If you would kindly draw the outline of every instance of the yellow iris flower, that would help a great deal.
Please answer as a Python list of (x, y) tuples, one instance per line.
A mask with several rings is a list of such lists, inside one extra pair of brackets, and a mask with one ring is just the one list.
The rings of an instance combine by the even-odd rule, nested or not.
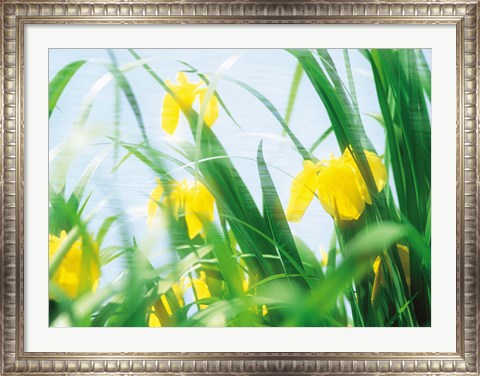
[[(184, 72), (178, 72), (176, 77), (177, 83), (166, 80), (167, 86), (175, 93), (178, 98), (178, 103), (172, 95), (166, 93), (163, 99), (162, 108), (161, 125), (164, 130), (172, 136), (175, 131), (179, 122), (179, 118), (181, 109), (187, 110), (191, 108), (198, 96), (201, 107), (204, 102), (205, 95), (208, 89), (202, 81), (194, 83), (190, 82)], [(215, 95), (212, 95), (206, 106), (204, 121), (210, 128), (218, 117), (219, 112), (218, 105), (218, 101)]]
[(177, 219), (180, 214), (184, 214), (190, 239), (196, 237), (203, 229), (203, 225), (202, 221), (207, 221), (212, 222), (214, 218), (214, 199), (212, 195), (204, 185), (197, 181), (191, 183), (184, 180), (180, 182), (175, 181), (172, 189), (168, 197), (163, 197), (164, 189), (159, 179), (157, 179), (157, 186), (152, 192), (147, 207), (147, 221), (150, 226), (158, 209), (158, 202), (162, 202), (170, 207)]
[[(324, 209), (337, 220), (357, 220), (365, 209), (365, 203), (370, 204), (372, 203), (366, 184), (360, 171), (348, 148), (346, 148), (342, 156), (338, 158), (332, 156), (328, 161), (324, 160), (314, 163), (308, 159), (303, 162), (303, 170), (292, 182), (290, 198), (286, 214), (289, 221), (296, 222), (300, 221), (316, 193)], [(382, 191), (387, 181), (387, 174), (386, 169), (381, 160), (375, 153), (364, 150), (366, 158), (373, 175), (378, 191)]]
[[(76, 298), (86, 291), (81, 291), (80, 287), (82, 276), (83, 247), (81, 239), (75, 241), (65, 255), (53, 276), (52, 280), (61, 290), (67, 296), (72, 299)], [(89, 285), (83, 287), (89, 291), (93, 292), (97, 289), (100, 273), (100, 265), (98, 247), (97, 243), (91, 241), (93, 251), (90, 256), (90, 280)], [(49, 234), (49, 260), (51, 261), (61, 245), (67, 237), (67, 233), (63, 230), (59, 237)]]

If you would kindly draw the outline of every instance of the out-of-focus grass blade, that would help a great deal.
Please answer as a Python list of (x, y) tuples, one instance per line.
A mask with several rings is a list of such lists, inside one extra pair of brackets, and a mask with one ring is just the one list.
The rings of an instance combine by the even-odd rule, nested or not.
[(112, 224), (120, 217), (117, 215), (113, 216), (108, 217), (104, 220), (97, 233), (96, 240), (97, 243), (100, 248), (102, 246), (101, 245)]
[(120, 308), (120, 304), (116, 302), (111, 302), (100, 308), (100, 309), (94, 316), (92, 320), (91, 326), (94, 327), (102, 327), (107, 326), (109, 319), (116, 314), (117, 314), (118, 309)]
[(211, 244), (197, 249), (195, 253), (191, 253), (187, 255), (182, 259), (178, 261), (174, 264), (171, 264), (162, 269), (168, 270), (168, 274), (162, 280), (157, 283), (155, 294), (158, 297), (167, 292), (173, 285), (176, 282), (183, 276), (186, 274), (197, 265), (199, 264), (201, 259), (214, 250), (214, 248)]
[(81, 201), (87, 184), (91, 177), (94, 173), (105, 157), (108, 151), (103, 151), (93, 158), (91, 162), (87, 166), (83, 172), (78, 182), (73, 191), (73, 195), (75, 196), (78, 201)]
[(289, 94), (287, 106), (285, 114), (285, 123), (289, 126), (295, 103), (298, 92), (303, 74), (303, 70), (300, 64), (297, 63), (293, 77)]
[[(94, 83), (85, 97), (81, 105), (80, 112), (78, 117), (75, 122), (75, 127), (83, 127), (86, 123), (88, 119), (94, 102), (97, 96), (106, 85), (115, 78), (114, 74), (110, 71)], [(136, 60), (115, 68), (121, 73), (124, 74), (132, 70), (142, 66), (142, 65), (151, 60), (152, 59), (147, 59), (143, 60)], [(106, 68), (112, 70), (111, 65), (106, 64)]]
[(232, 258), (233, 254), (233, 250), (229, 247), (227, 242), (220, 234), (213, 225), (204, 224), (207, 225), (207, 239), (209, 243), (213, 245), (213, 250), (218, 260), (220, 270), (223, 276), (224, 281), (228, 288), (228, 297), (234, 297), (243, 296), (242, 278), (240, 276), (238, 266), (234, 258)]
[(335, 272), (328, 274), (320, 286), (312, 292), (312, 296), (306, 304), (305, 310), (301, 310), (302, 315), (314, 315), (331, 310), (338, 298), (353, 281), (361, 278), (367, 272), (371, 269), (374, 255), (375, 256), (393, 244), (406, 236), (406, 231), (404, 226), (398, 224), (386, 222), (382, 224), (362, 231), (355, 236), (346, 246), (348, 249), (348, 254), (340, 265), (336, 268)]
[(312, 145), (308, 152), (312, 155), (315, 151), (320, 145), (333, 131), (333, 127), (331, 125)]
[(138, 159), (149, 167), (156, 173), (160, 176), (164, 176), (168, 173), (167, 172), (162, 166), (158, 166), (152, 159), (148, 158), (145, 154), (138, 150), (138, 147), (125, 144), (122, 143), (121, 146), (122, 146)]
[[(300, 237), (294, 235), (294, 238), (297, 249), (303, 264), (303, 266), (307, 275), (316, 277), (319, 279), (323, 279), (324, 275), (321, 265), (319, 261), (314, 253)], [(311, 282), (315, 282), (315, 279), (311, 279), (310, 278)]]
[(81, 66), (82, 67), (87, 61), (85, 60), (78, 60), (67, 65), (61, 69), (49, 83), (49, 119), (63, 91), (71, 79)]
[(60, 265), (63, 259), (70, 249), (74, 243), (79, 237), (81, 233), (78, 227), (76, 227), (69, 231), (66, 238), (60, 245), (58, 249), (53, 256), (49, 263), (49, 278), (53, 277), (53, 276)]
[(111, 72), (115, 79), (118, 86), (123, 92), (127, 99), (134, 114), (140, 129), (144, 143), (148, 144), (148, 138), (146, 132), (145, 125), (141, 114), (140, 107), (138, 103), (134, 92), (129, 82), (125, 76), (119, 68), (118, 69), (116, 58), (112, 50), (110, 49), (107, 50), (112, 61), (112, 63), (109, 68)]
[(119, 246), (111, 246), (101, 249), (100, 254), (100, 265), (102, 266), (108, 264), (122, 255), (128, 251), (124, 248)]
[[(90, 192), (82, 204), (79, 208), (77, 214), (78, 217), (81, 218), (84, 211), (93, 193), (94, 192)], [(76, 197), (73, 195), (71, 195), (69, 199), (69, 201), (70, 203), (70, 200), (75, 199), (76, 201)]]
[[(246, 314), (253, 309), (260, 307), (264, 304), (270, 307), (290, 307), (293, 309), (292, 301), (289, 301), (285, 296), (282, 298), (277, 295), (273, 297), (268, 296), (247, 296), (230, 300), (222, 300), (212, 303), (207, 309), (199, 311), (190, 318), (184, 322), (182, 326), (222, 327), (227, 323), (235, 322), (239, 315)], [(259, 318), (255, 319), (252, 315), (249, 326), (262, 326), (262, 323)], [(287, 289), (281, 291), (283, 292)]]
[(255, 289), (268, 283), (272, 281), (280, 280), (281, 279), (304, 278), (304, 276), (300, 274), (295, 274), (288, 273), (284, 274), (278, 274), (270, 276), (255, 283), (251, 286), (248, 287), (250, 288), (246, 291), (255, 291)]
[(334, 272), (336, 268), (337, 248), (337, 238), (335, 230), (334, 232), (333, 230), (331, 240), (329, 246), (328, 254), (328, 258), (326, 270), (326, 274), (329, 275)]

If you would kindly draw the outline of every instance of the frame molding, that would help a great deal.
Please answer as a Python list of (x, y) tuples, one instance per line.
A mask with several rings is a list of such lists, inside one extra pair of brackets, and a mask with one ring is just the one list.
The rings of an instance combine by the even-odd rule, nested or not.
[[(68, 0), (64, 1), (22, 0), (7, 0), (1, 3), (1, 99), (0, 116), (1, 120), (0, 237), (0, 334), (1, 344), (0, 375), (35, 374), (138, 373), (148, 374), (197, 373), (237, 374), (272, 373), (365, 374), (388, 373), (462, 373), (479, 374), (479, 353), (480, 289), (477, 284), (480, 279), (478, 235), (479, 229), (479, 213), (477, 208), (479, 156), (477, 151), (479, 111), (478, 107), (479, 37), (480, 6), (477, 0), (457, 1), (358, 1), (292, 0), (234, 1), (222, 0), (200, 1), (124, 1)], [(33, 23), (133, 24), (148, 23), (275, 23), (455, 24), (457, 31), (457, 209), (457, 344), (455, 353), (25, 353), (24, 348), (23, 296), (24, 262), (23, 258), (24, 118), (24, 79), (23, 64), (24, 26)]]

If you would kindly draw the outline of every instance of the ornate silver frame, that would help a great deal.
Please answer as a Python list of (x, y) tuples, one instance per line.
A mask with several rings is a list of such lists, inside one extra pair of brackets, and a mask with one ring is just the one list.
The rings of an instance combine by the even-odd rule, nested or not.
[[(164, 1), (96, 1), (4, 0), (1, 4), (1, 99), (1, 178), (0, 193), (2, 202), (0, 214), (0, 332), (1, 342), (0, 375), (113, 373), (132, 374), (210, 373), (223, 374), (286, 373), (316, 374), (443, 373), (479, 374), (479, 338), (480, 306), (478, 234), (479, 220), (477, 207), (478, 183), (478, 76), (479, 21), (480, 11), (478, 0), (454, 1), (388, 1), (256, 0)], [(24, 351), (23, 292), (23, 199), (24, 121), (23, 117), (24, 83), (23, 65), (24, 25), (33, 23), (133, 23), (332, 23), (455, 24), (457, 33), (457, 268), (456, 288), (457, 296), (457, 344), (455, 353), (28, 353)]]

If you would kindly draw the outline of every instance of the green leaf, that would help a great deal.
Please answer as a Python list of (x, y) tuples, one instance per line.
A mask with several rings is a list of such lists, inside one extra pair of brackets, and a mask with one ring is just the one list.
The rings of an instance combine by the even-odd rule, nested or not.
[[(282, 206), (273, 182), (265, 162), (262, 149), (262, 141), (258, 147), (257, 156), (257, 162), (261, 185), (263, 198), (264, 216), (271, 230), (275, 243), (279, 245), (278, 250), (286, 272), (292, 274), (299, 273), (304, 274), (304, 268)], [(308, 283), (308, 279), (304, 282)]]
[(61, 69), (49, 83), (49, 119), (63, 91), (71, 79), (81, 66), (82, 67), (87, 61), (85, 60), (78, 60), (67, 65)]
[(276, 108), (265, 96), (255, 89), (241, 81), (231, 78), (225, 77), (225, 79), (236, 84), (244, 89), (257, 98), (271, 113), (280, 124), (293, 143), (297, 150), (299, 152), (303, 159), (310, 160), (315, 160), (311, 158), (313, 158), (291, 130)]
[(146, 132), (145, 125), (141, 114), (140, 107), (138, 103), (135, 95), (129, 82), (123, 73), (118, 67), (117, 64), (116, 59), (111, 49), (107, 49), (113, 63), (109, 67), (110, 71), (115, 79), (118, 86), (122, 91), (126, 97), (129, 104), (133, 112), (140, 129), (144, 142), (148, 145), (148, 138)]
[(294, 74), (292, 80), (286, 111), (285, 114), (285, 122), (289, 127), (291, 117), (300, 85), (303, 74), (303, 70), (300, 64), (297, 63)]
[(119, 215), (114, 215), (116, 216), (112, 216), (108, 217), (104, 220), (97, 233), (96, 240), (97, 243), (100, 248), (102, 243), (103, 242), (104, 238), (111, 226), (119, 217)]
[(55, 273), (60, 265), (63, 259), (66, 255), (74, 243), (79, 237), (81, 233), (78, 227), (76, 227), (69, 231), (65, 240), (61, 243), (59, 247), (51, 259), (49, 263), (49, 278), (52, 278)]

